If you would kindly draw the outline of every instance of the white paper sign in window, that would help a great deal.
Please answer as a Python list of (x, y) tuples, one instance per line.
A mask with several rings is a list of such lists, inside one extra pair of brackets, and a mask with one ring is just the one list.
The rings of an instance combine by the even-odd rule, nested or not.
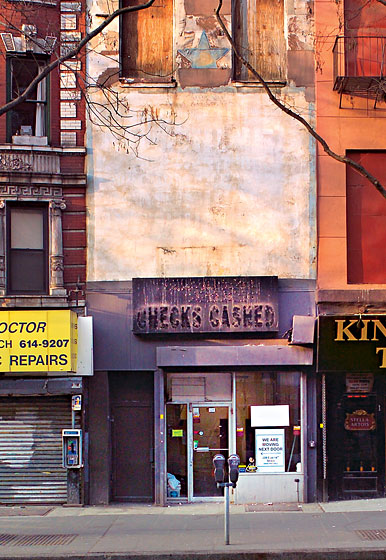
[(251, 406), (251, 427), (264, 427), (285, 426), (289, 426), (289, 405), (265, 405), (263, 406)]
[(265, 473), (285, 472), (285, 430), (276, 428), (274, 429), (255, 429), (255, 451), (256, 459), (255, 463), (257, 468), (257, 472)]

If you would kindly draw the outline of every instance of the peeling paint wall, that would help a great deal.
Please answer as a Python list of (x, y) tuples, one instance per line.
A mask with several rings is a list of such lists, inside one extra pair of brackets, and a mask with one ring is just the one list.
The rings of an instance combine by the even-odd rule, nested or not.
[[(133, 126), (127, 133), (140, 135), (131, 138), (136, 144), (117, 138), (93, 116), (88, 127), (88, 170), (90, 182), (88, 197), (88, 277), (89, 281), (112, 280), (128, 280), (134, 277), (226, 275), (277, 275), (283, 278), (315, 278), (315, 148), (304, 128), (274, 106), (260, 88), (235, 85), (230, 81), (232, 56), (228, 50), (214, 68), (191, 68), (184, 60), (184, 49), (198, 48), (204, 30), (211, 48), (228, 49), (227, 43), (212, 15), (199, 14), (212, 3), (195, 0), (175, 0), (174, 12), (176, 87), (134, 87), (118, 81), (118, 54), (113, 47), (117, 43), (118, 23), (117, 19), (93, 45), (96, 52), (89, 56), (89, 71), (97, 82), (107, 80), (112, 90), (108, 94), (113, 103), (119, 98), (122, 124)], [(292, 52), (313, 52), (307, 33), (312, 25), (308, 1), (295, 0), (286, 4), (286, 39), (291, 38)], [(307, 75), (307, 83), (297, 84), (288, 67), (288, 86), (275, 89), (278, 97), (313, 122), (312, 79)], [(96, 15), (106, 13), (111, 4), (100, 1), (90, 6), (93, 26), (100, 21)], [(92, 102), (106, 105), (106, 92), (92, 92)], [(231, 29), (230, 3), (226, 3), (226, 22)], [(193, 13), (188, 16), (185, 11), (187, 5)]]

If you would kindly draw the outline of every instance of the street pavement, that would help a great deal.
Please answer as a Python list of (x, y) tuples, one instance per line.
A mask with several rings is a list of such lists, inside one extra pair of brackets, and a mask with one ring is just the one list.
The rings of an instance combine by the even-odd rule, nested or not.
[[(21, 558), (83, 560), (138, 560), (138, 556), (145, 556), (147, 560), (277, 560), (311, 559), (368, 560), (386, 559), (386, 499), (376, 499), (303, 505), (299, 507), (286, 504), (261, 504), (248, 507), (230, 504), (230, 545), (224, 545), (224, 507), (222, 503), (197, 503), (164, 507), (128, 504), (80, 507), (8, 506), (0, 507), (0, 559)], [(253, 508), (260, 511), (245, 511)]]

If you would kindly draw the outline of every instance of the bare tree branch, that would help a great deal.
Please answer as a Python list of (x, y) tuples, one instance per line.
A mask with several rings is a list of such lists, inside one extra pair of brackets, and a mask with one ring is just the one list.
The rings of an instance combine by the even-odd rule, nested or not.
[(49, 64), (34, 78), (23, 93), (0, 108), (0, 116), (6, 113), (27, 99), (29, 95), (34, 89), (38, 83), (42, 81), (47, 76), (59, 65), (69, 59), (77, 55), (82, 49), (86, 45), (95, 37), (101, 33), (112, 21), (124, 13), (135, 12), (145, 9), (150, 8), (153, 4), (155, 0), (147, 0), (149, 1), (141, 5), (135, 6), (124, 7), (116, 10), (111, 14), (97, 27), (92, 31), (84, 36), (75, 48), (72, 49)]
[[(266, 92), (269, 98), (277, 107), (290, 116), (301, 123), (315, 140), (320, 143), (326, 153), (332, 158), (353, 168), (372, 183), (384, 198), (386, 198), (386, 188), (381, 184), (379, 180), (375, 177), (361, 165), (350, 158), (346, 156), (342, 156), (336, 153), (330, 148), (328, 144), (303, 117), (283, 104), (274, 94), (264, 79), (250, 63), (246, 59), (241, 53), (233, 38), (226, 27), (220, 15), (220, 11), (222, 7), (222, 0), (218, 0), (219, 2), (216, 11), (216, 16), (220, 26), (228, 40), (236, 57), (252, 74), (258, 81)], [(386, 0), (377, 0), (383, 3), (386, 5)]]

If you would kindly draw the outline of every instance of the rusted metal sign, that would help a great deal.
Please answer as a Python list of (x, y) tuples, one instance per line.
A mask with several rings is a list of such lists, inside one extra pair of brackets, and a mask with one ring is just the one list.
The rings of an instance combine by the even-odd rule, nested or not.
[(133, 279), (133, 331), (138, 334), (143, 333), (176, 333), (273, 332), (278, 330), (278, 300), (277, 277), (195, 277), (193, 278), (163, 278)]

